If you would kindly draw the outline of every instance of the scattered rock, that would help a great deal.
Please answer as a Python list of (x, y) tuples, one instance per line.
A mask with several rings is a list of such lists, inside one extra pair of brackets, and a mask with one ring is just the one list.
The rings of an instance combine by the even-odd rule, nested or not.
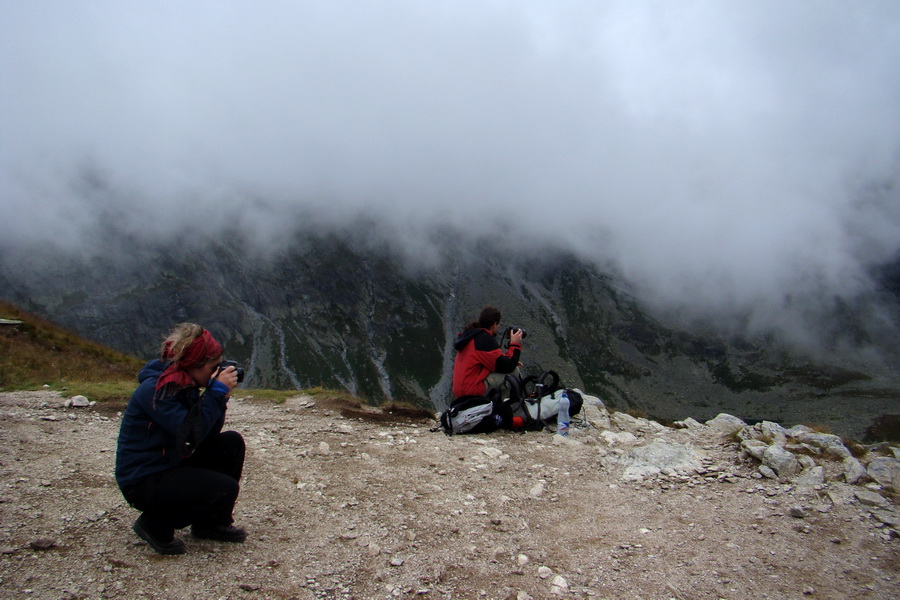
[(67, 406), (77, 408), (90, 407), (91, 403), (88, 398), (82, 395), (77, 395), (70, 398), (66, 404)]
[(888, 500), (879, 494), (875, 492), (863, 489), (855, 490), (855, 496), (860, 503), (865, 506), (882, 507), (888, 506)]
[(733, 435), (742, 430), (747, 424), (740, 419), (731, 415), (721, 413), (705, 423), (709, 427), (723, 436)]
[[(889, 463), (875, 462), (879, 458), (895, 459), (894, 446), (854, 447), (850, 458), (833, 437), (820, 437), (805, 427), (745, 426), (731, 437), (690, 419), (670, 429), (635, 416), (608, 420), (608, 429), (582, 428), (572, 433), (578, 443), (557, 448), (547, 432), (448, 437), (403, 423), (371, 425), (343, 417), (324, 400), (314, 412), (295, 400), (271, 410), (260, 401), (232, 400), (227, 426), (246, 433), (249, 457), (236, 512), (238, 524), (247, 526), (253, 538), (240, 548), (186, 537), (188, 555), (174, 559), (158, 557), (129, 530), (136, 513), (118, 495), (112, 476), (117, 416), (104, 421), (91, 411), (52, 425), (39, 420), (60, 406), (60, 397), (43, 391), (36, 402), (3, 400), (16, 396), (0, 393), (0, 467), (3, 485), (0, 509), (0, 588), (23, 597), (44, 597), (39, 584), (53, 590), (53, 598), (146, 598), (158, 593), (149, 587), (166, 571), (166, 597), (222, 598), (230, 595), (257, 597), (350, 598), (607, 598), (636, 595), (684, 600), (703, 597), (750, 600), (749, 586), (776, 596), (816, 597), (825, 590), (836, 597), (893, 598), (897, 582), (892, 563), (900, 521)], [(791, 476), (781, 476), (761, 461), (772, 446), (792, 455), (801, 469)], [(28, 532), (53, 532), (61, 551), (35, 554)], [(639, 478), (622, 480), (629, 465), (643, 469)], [(799, 547), (803, 549), (801, 568), (792, 568)], [(596, 406), (592, 426), (607, 410)]]
[(893, 458), (883, 457), (879, 457), (872, 460), (868, 465), (867, 472), (870, 477), (884, 488), (889, 491), (900, 493), (900, 460)]
[(799, 519), (804, 519), (809, 517), (809, 513), (801, 507), (791, 507), (788, 512), (789, 516)]
[(551, 581), (551, 594), (556, 595), (564, 595), (568, 593), (569, 584), (565, 578), (559, 575), (558, 575)]
[(491, 447), (486, 447), (481, 450), (482, 453), (490, 458), (496, 459), (503, 455), (503, 451), (497, 448)]
[(825, 469), (821, 466), (814, 466), (802, 472), (794, 481), (799, 487), (815, 487), (824, 484), (825, 480)]
[(31, 548), (37, 551), (44, 551), (49, 550), (57, 546), (57, 542), (55, 539), (43, 537), (44, 538), (38, 538), (30, 542), (29, 545)]
[(796, 457), (782, 447), (777, 445), (770, 445), (763, 454), (763, 463), (774, 471), (780, 477), (788, 478), (800, 473), (800, 464)]
[(701, 467), (695, 448), (688, 444), (669, 443), (662, 441), (655, 440), (645, 446), (638, 447), (630, 451), (621, 458), (619, 462), (625, 466), (623, 477), (630, 480), (640, 479), (658, 474), (667, 469), (674, 471), (694, 471)]

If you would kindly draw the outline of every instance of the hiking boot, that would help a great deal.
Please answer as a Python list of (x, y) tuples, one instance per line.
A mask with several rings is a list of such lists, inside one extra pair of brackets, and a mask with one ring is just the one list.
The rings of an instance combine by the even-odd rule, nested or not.
[(166, 541), (164, 537), (157, 534), (152, 533), (143, 519), (143, 514), (134, 523), (132, 529), (139, 537), (145, 541), (157, 552), (161, 554), (168, 555), (183, 554), (185, 551), (185, 545), (183, 541), (174, 537), (174, 529), (170, 539)]
[(244, 529), (230, 525), (224, 525), (204, 526), (195, 524), (191, 526), (191, 532), (194, 537), (228, 542), (239, 543), (244, 542), (246, 538), (246, 532)]

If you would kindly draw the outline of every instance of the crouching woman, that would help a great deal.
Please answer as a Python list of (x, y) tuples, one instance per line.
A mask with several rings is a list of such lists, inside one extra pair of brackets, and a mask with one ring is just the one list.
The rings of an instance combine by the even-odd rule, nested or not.
[(233, 525), (233, 510), (238, 494), (245, 453), (244, 440), (238, 432), (222, 432), (228, 400), (238, 380), (235, 367), (219, 368), (223, 349), (209, 332), (196, 324), (184, 323), (174, 329), (162, 346), (161, 357), (146, 364), (138, 375), (139, 385), (131, 397), (123, 415), (117, 445), (115, 477), (125, 499), (141, 513), (133, 526), (134, 532), (160, 554), (182, 554), (186, 548), (184, 542), (175, 536), (175, 530), (190, 526), (193, 537), (232, 542), (244, 542), (246, 531)]

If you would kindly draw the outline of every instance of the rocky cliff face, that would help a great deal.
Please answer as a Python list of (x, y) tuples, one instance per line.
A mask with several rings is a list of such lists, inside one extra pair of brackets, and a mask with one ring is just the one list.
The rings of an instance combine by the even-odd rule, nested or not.
[[(81, 257), (54, 251), (4, 254), (0, 262), (2, 296), (96, 341), (139, 356), (152, 357), (162, 336), (175, 323), (189, 319), (206, 325), (224, 343), (228, 356), (246, 365), (248, 387), (342, 387), (377, 404), (389, 399), (442, 409), (449, 399), (454, 336), (487, 303), (502, 308), (505, 325), (524, 327), (528, 333), (523, 354), (526, 375), (555, 370), (565, 384), (587, 390), (618, 410), (634, 409), (662, 419), (710, 418), (723, 411), (751, 421), (760, 419), (825, 426), (836, 432), (859, 437), (882, 415), (898, 412), (898, 387), (890, 372), (870, 363), (805, 358), (768, 339), (725, 337), (708, 328), (652, 314), (630, 291), (627, 284), (567, 254), (515, 255), (488, 241), (458, 252), (449, 244), (444, 255), (412, 267), (387, 244), (356, 246), (338, 235), (316, 235), (296, 239), (276, 254), (255, 254), (240, 243), (187, 244), (152, 246), (132, 240), (116, 240), (117, 252)], [(849, 324), (856, 313), (847, 311)]]

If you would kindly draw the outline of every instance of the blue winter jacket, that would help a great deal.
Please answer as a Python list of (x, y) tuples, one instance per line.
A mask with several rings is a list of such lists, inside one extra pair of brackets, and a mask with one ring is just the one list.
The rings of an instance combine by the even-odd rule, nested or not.
[[(123, 415), (117, 444), (115, 476), (120, 489), (125, 489), (146, 477), (178, 466), (184, 458), (176, 443), (190, 409), (201, 398), (197, 387), (183, 388), (173, 395), (157, 399), (154, 406), (157, 380), (169, 364), (158, 360), (152, 360), (143, 367), (138, 376), (139, 385), (131, 397)], [(196, 431), (199, 435), (195, 441), (197, 445), (211, 433), (221, 432), (226, 411), (228, 386), (215, 380), (203, 397)]]

